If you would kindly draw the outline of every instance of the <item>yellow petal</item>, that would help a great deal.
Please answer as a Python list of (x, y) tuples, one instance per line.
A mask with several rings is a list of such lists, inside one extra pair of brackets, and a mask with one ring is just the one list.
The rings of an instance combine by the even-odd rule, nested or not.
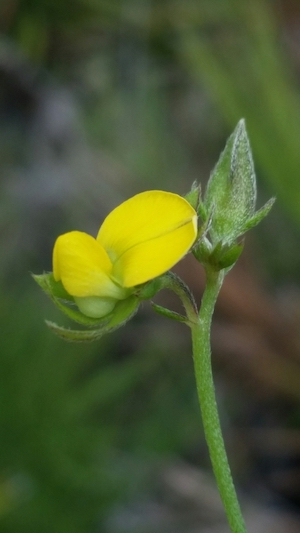
[(185, 199), (175, 194), (162, 191), (148, 191), (136, 195), (119, 206), (108, 215), (98, 233), (97, 239), (107, 251), (113, 263), (113, 276), (125, 287), (131, 287), (145, 282), (161, 274), (169, 269), (185, 255), (195, 240), (197, 232), (197, 216), (195, 211)]
[(174, 266), (189, 250), (195, 239), (194, 225), (190, 222), (168, 234), (138, 245), (124, 253), (120, 259), (114, 265), (113, 270), (113, 274), (116, 279), (120, 280), (124, 287), (132, 287), (141, 284), (162, 274)]
[(56, 281), (61, 280), (65, 288), (69, 294), (76, 297), (98, 296), (122, 299), (124, 290), (122, 289), (111, 280), (110, 276), (112, 268), (112, 264), (106, 252), (101, 245), (91, 236), (82, 232), (74, 231), (59, 236), (55, 244), (53, 254), (53, 274)]

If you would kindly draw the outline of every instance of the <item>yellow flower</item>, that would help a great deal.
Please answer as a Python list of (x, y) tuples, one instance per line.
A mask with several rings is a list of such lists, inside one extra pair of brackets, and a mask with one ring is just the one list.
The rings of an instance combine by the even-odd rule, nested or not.
[(103, 222), (96, 239), (86, 233), (74, 231), (59, 236), (55, 244), (53, 254), (53, 274), (56, 281), (61, 281), (65, 289), (74, 299), (82, 313), (92, 317), (101, 317), (111, 312), (118, 300), (125, 299), (131, 294), (136, 286), (144, 283), (166, 272), (186, 254), (194, 242), (197, 234), (197, 216), (195, 211), (185, 199), (175, 194), (162, 191), (148, 191), (136, 195), (115, 208)]

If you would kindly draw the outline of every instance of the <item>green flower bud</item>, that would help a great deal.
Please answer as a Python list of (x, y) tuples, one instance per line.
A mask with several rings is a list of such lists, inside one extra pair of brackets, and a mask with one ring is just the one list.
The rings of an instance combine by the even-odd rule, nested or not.
[(209, 180), (205, 196), (204, 203), (207, 212), (211, 214), (210, 236), (213, 244), (220, 242), (228, 244), (233, 243), (237, 237), (243, 234), (246, 223), (254, 214), (256, 198), (256, 181), (253, 161), (249, 142), (244, 120), (240, 120), (235, 130), (228, 140), (224, 150)]
[(237, 260), (243, 249), (243, 244), (240, 238), (243, 234), (256, 225), (268, 214), (274, 202), (273, 197), (259, 210), (255, 212), (256, 194), (256, 179), (250, 145), (244, 120), (240, 120), (235, 130), (229, 138), (216, 166), (209, 180), (203, 202), (199, 196), (198, 207), (198, 213), (203, 222), (202, 227), (192, 251), (197, 260), (207, 268), (211, 268), (215, 270), (230, 269)]

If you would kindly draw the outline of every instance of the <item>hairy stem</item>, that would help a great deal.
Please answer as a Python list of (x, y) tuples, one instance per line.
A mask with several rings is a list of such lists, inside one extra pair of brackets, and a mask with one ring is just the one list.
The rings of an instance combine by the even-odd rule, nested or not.
[(212, 317), (216, 300), (223, 282), (224, 276), (223, 271), (217, 272), (208, 270), (206, 288), (203, 296), (197, 324), (192, 324), (193, 353), (198, 396), (200, 405), (205, 435), (213, 468), (220, 494), (232, 533), (246, 533), (246, 528), (240, 508), (232, 478), (223, 439), (217, 407), (214, 387), (211, 363), (211, 343), (210, 334)]

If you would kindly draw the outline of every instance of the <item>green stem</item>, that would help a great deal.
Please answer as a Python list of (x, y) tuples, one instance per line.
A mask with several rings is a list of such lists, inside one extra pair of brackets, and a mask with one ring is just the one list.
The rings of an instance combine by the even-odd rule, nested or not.
[(203, 295), (199, 317), (199, 321), (191, 326), (192, 332), (194, 362), (198, 396), (200, 405), (204, 429), (206, 439), (214, 472), (229, 524), (233, 533), (246, 533), (246, 529), (234, 486), (228, 461), (221, 429), (215, 395), (211, 363), (210, 333), (212, 317), (216, 300), (223, 282), (224, 276), (223, 271), (217, 272), (207, 271), (207, 281), (205, 291)]

